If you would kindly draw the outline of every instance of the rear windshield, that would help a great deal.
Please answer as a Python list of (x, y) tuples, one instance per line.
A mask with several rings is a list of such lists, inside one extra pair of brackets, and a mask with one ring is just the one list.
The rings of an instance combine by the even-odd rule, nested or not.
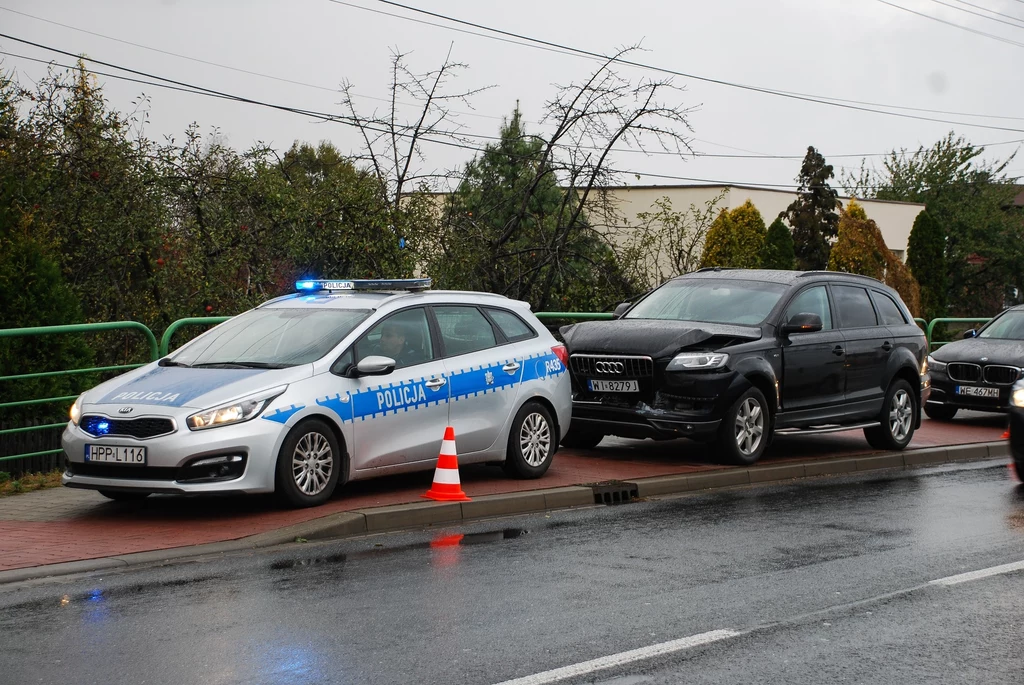
[(986, 327), (980, 332), (978, 337), (985, 338), (1024, 340), (1024, 311), (1011, 311), (998, 318)]
[(787, 285), (743, 280), (693, 279), (669, 282), (649, 295), (626, 314), (625, 318), (694, 321), (742, 325), (757, 325), (764, 321), (786, 291)]
[(172, 357), (172, 363), (193, 366), (224, 366), (283, 367), (310, 363), (323, 357), (370, 314), (370, 310), (264, 308), (249, 311), (221, 324)]

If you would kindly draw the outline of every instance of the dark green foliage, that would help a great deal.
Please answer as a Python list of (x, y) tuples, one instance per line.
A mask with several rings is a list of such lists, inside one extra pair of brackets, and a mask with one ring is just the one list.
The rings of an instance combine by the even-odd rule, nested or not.
[(768, 228), (761, 262), (762, 268), (790, 270), (795, 268), (796, 261), (792, 233), (779, 216)]
[(837, 236), (839, 220), (839, 209), (838, 193), (828, 185), (828, 180), (834, 177), (833, 168), (814, 147), (809, 147), (797, 179), (799, 186), (797, 191), (798, 197), (786, 210), (785, 216), (792, 229), (797, 268), (803, 270), (822, 270), (826, 268), (831, 247)]
[(926, 320), (943, 317), (946, 309), (945, 305), (947, 274), (945, 255), (945, 240), (942, 228), (926, 209), (917, 216), (909, 237), (907, 256), (907, 265), (921, 287), (922, 315)]

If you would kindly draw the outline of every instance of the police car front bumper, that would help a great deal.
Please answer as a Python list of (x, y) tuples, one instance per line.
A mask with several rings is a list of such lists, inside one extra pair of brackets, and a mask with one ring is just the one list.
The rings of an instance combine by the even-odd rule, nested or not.
[[(68, 487), (101, 490), (186, 494), (217, 493), (268, 493), (274, 490), (276, 458), (285, 434), (280, 423), (255, 419), (236, 424), (196, 431), (190, 430), (179, 417), (174, 432), (157, 437), (142, 439), (125, 436), (94, 437), (70, 422), (62, 435), (62, 446), (65, 456), (65, 471), (61, 482)], [(145, 464), (134, 464), (85, 461), (86, 445), (116, 447), (146, 447)]]

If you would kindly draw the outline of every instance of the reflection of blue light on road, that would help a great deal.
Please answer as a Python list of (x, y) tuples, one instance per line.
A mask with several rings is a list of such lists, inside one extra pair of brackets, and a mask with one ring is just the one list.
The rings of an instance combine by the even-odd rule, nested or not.
[(85, 601), (92, 602), (102, 602), (104, 598), (103, 599), (102, 590), (96, 589), (91, 592)]
[(268, 645), (258, 651), (263, 655), (260, 676), (273, 676), (272, 682), (285, 682), (293, 684), (312, 683), (319, 683), (325, 681), (326, 675), (324, 660), (313, 649), (296, 645)]
[(100, 623), (106, 621), (109, 616), (109, 607), (102, 590), (98, 589), (93, 589), (84, 597), (84, 612), (81, 618), (87, 623)]

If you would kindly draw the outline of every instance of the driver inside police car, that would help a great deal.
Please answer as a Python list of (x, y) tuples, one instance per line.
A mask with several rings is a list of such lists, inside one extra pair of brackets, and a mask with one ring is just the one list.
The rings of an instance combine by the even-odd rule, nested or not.
[(376, 349), (376, 354), (394, 359), (400, 364), (404, 361), (408, 351), (406, 347), (406, 333), (404, 328), (400, 323), (389, 321), (382, 324), (381, 331), (381, 336)]

